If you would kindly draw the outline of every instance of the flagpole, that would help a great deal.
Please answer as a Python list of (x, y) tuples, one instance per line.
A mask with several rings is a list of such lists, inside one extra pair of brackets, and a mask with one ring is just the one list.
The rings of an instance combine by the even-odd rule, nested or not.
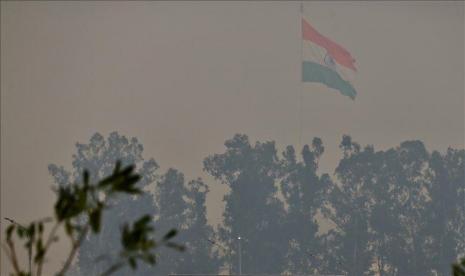
[(299, 20), (300, 28), (300, 63), (299, 61), (300, 69), (300, 73), (299, 88), (300, 92), (299, 105), (299, 135), (298, 139), (299, 143), (299, 147), (298, 151), (300, 151), (302, 147), (302, 136), (303, 120), (302, 116), (303, 108), (303, 84), (302, 80), (303, 72), (303, 45), (302, 30), (303, 8), (303, 2), (301, 2), (300, 5), (300, 16)]

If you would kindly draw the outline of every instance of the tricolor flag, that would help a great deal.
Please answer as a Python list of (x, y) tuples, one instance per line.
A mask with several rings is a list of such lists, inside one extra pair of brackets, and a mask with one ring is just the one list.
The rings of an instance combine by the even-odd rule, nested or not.
[(354, 99), (357, 93), (353, 86), (349, 81), (349, 74), (356, 72), (355, 61), (348, 51), (338, 44), (321, 34), (314, 28), (302, 17), (303, 60), (302, 69), (302, 82), (316, 82), (321, 83), (329, 87), (337, 90), (342, 94)]

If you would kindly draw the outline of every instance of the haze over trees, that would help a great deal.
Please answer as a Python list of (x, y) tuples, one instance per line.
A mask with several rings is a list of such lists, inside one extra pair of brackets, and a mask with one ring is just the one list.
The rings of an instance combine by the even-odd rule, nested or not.
[[(117, 198), (110, 203), (111, 207), (107, 211), (102, 223), (102, 228), (98, 236), (89, 235), (80, 248), (74, 272), (79, 275), (99, 275), (107, 269), (109, 264), (119, 257), (115, 254), (120, 253), (119, 232), (121, 221), (132, 223), (134, 219), (144, 214), (151, 214), (155, 221), (155, 227), (160, 234), (165, 230), (174, 228), (180, 231), (179, 236), (174, 239), (186, 246), (186, 251), (181, 253), (173, 250), (163, 250), (157, 252), (160, 265), (152, 266), (145, 264), (138, 267), (137, 275), (153, 275), (154, 271), (161, 274), (183, 270), (200, 269), (217, 270), (217, 262), (214, 257), (210, 258), (211, 244), (206, 240), (202, 243), (201, 236), (212, 234), (212, 228), (206, 224), (205, 198), (208, 188), (199, 180), (192, 181), (185, 185), (182, 174), (171, 168), (164, 176), (157, 173), (158, 165), (154, 159), (145, 160), (143, 156), (143, 145), (135, 138), (129, 139), (113, 131), (107, 138), (98, 133), (93, 135), (88, 144), (76, 143), (76, 152), (73, 156), (73, 171), (69, 172), (63, 166), (49, 165), (49, 171), (57, 185), (67, 185), (79, 181), (85, 168), (89, 171), (91, 180), (99, 179), (111, 174), (114, 164), (119, 160), (125, 165), (132, 164), (136, 166), (136, 173), (141, 176), (141, 180), (137, 183), (138, 188), (151, 192), (131, 197)], [(114, 275), (128, 275), (132, 272), (128, 268), (117, 271)]]
[[(69, 245), (69, 251), (62, 256), (63, 260), (61, 267), (54, 274), (58, 276), (69, 275), (71, 266), (76, 255), (85, 239), (91, 235), (94, 237), (100, 233), (102, 220), (113, 199), (144, 193), (136, 184), (141, 178), (134, 170), (136, 166), (130, 165), (123, 168), (120, 161), (116, 162), (111, 174), (95, 182), (91, 181), (89, 172), (84, 170), (80, 183), (75, 182), (55, 187), (56, 198), (51, 216), (34, 220), (26, 224), (18, 223), (13, 219), (4, 217), (10, 223), (5, 231), (5, 237), (2, 241), (2, 248), (11, 266), (10, 276), (41, 276), (48, 259), (47, 252), (60, 240), (58, 232), (63, 230)], [(165, 246), (182, 252), (185, 247), (171, 241), (177, 234), (177, 229), (171, 229), (159, 240), (154, 239), (154, 230), (151, 215), (146, 214), (134, 219), (134, 223), (122, 222), (120, 241), (120, 251), (116, 254), (116, 258), (110, 257), (115, 262), (98, 275), (110, 275), (123, 268), (130, 267), (133, 273), (137, 268), (138, 264), (143, 263), (153, 266), (156, 262), (157, 257), (155, 250), (161, 246)], [(26, 251), (27, 265), (23, 262), (18, 254), (18, 249)], [(75, 269), (74, 274), (79, 273), (79, 269)]]
[(183, 174), (174, 169), (169, 169), (160, 179), (156, 185), (156, 201), (159, 208), (157, 224), (161, 231), (172, 228), (179, 229), (180, 234), (177, 240), (180, 243), (185, 245), (188, 250), (184, 252), (172, 251), (163, 252), (159, 257), (159, 264), (155, 272), (160, 275), (198, 273), (203, 273), (211, 271), (218, 271), (220, 264), (218, 257), (213, 250), (212, 245), (208, 240), (214, 237), (214, 232), (212, 227), (207, 224), (205, 200), (208, 192), (208, 186), (199, 179), (193, 180), (186, 183)]
[[(142, 144), (135, 138), (129, 139), (117, 133), (112, 133), (106, 138), (96, 133), (87, 144), (76, 144), (76, 153), (73, 157), (73, 171), (66, 171), (62, 166), (50, 165), (49, 169), (57, 185), (65, 185), (79, 179), (84, 167), (90, 171), (92, 179), (108, 175), (116, 160), (122, 160), (123, 164), (136, 164), (138, 174), (142, 176), (140, 187), (151, 192), (152, 196), (116, 200), (103, 223), (100, 237), (89, 236), (79, 253), (76, 271), (84, 275), (96, 275), (105, 267), (105, 261), (94, 262), (101, 253), (117, 252), (115, 229), (119, 229), (118, 221), (130, 221), (140, 213), (153, 214), (157, 231), (164, 232), (165, 228), (175, 228), (180, 231), (176, 241), (186, 246), (186, 252), (160, 251), (157, 267), (140, 267), (138, 275), (178, 273), (211, 273), (224, 272), (239, 273), (238, 260), (239, 249), (237, 237), (241, 236), (242, 273), (345, 274), (352, 276), (369, 275), (397, 276), (416, 275), (451, 275), (451, 266), (465, 251), (465, 149), (449, 149), (445, 152), (428, 151), (421, 141), (406, 141), (395, 147), (378, 151), (372, 145), (362, 146), (347, 136), (342, 137), (340, 145), (342, 157), (334, 172), (325, 173), (319, 171), (319, 161), (324, 153), (323, 141), (317, 138), (300, 149), (289, 146), (280, 152), (273, 141), (251, 143), (247, 136), (238, 134), (226, 141), (224, 152), (210, 154), (204, 160), (204, 171), (216, 179), (208, 185), (228, 185), (229, 191), (224, 196), (225, 208), (222, 222), (215, 231), (207, 222), (205, 200), (210, 187), (201, 179), (185, 180), (182, 172), (169, 168), (165, 174), (159, 174), (157, 163), (152, 159), (144, 160)], [(215, 240), (217, 245), (208, 241)]]
[[(279, 161), (276, 155), (276, 149), (273, 142), (257, 143), (251, 146), (246, 135), (236, 135), (234, 138), (225, 142), (226, 149), (225, 153), (213, 155), (205, 159), (204, 163), (205, 171), (213, 176), (222, 183), (229, 186), (230, 192), (224, 198), (226, 204), (223, 216), (224, 222), (219, 231), (220, 241), (227, 247), (232, 249), (230, 257), (236, 261), (238, 257), (238, 245), (237, 238), (241, 236), (242, 258), (242, 266), (247, 269), (247, 273), (273, 273), (277, 271), (282, 271), (285, 266), (287, 242), (282, 236), (283, 220), (285, 216), (283, 204), (276, 196), (277, 188), (275, 181), (279, 175)], [(238, 274), (240, 269), (236, 266), (237, 262), (233, 262), (233, 273)]]

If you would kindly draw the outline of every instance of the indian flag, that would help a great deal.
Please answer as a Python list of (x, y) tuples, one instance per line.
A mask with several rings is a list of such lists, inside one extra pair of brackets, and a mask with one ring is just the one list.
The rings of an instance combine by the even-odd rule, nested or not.
[(349, 52), (340, 45), (321, 34), (302, 17), (303, 60), (302, 69), (302, 82), (314, 82), (321, 83), (329, 87), (337, 90), (344, 95), (354, 99), (357, 93), (350, 81), (352, 74), (356, 72), (355, 61)]

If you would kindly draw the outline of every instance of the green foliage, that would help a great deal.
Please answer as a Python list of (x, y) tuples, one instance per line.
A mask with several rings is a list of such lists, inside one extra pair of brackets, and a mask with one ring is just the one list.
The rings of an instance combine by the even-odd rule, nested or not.
[[(156, 261), (156, 256), (150, 251), (157, 247), (157, 243), (149, 237), (149, 233), (153, 232), (153, 228), (150, 224), (152, 219), (147, 214), (135, 222), (132, 227), (126, 223), (122, 229), (122, 243), (125, 250), (124, 254), (131, 268), (134, 269), (137, 267), (137, 260), (139, 259), (153, 265)], [(172, 229), (163, 238), (162, 242), (169, 246), (171, 244), (170, 240), (177, 234), (176, 230)], [(179, 245), (175, 248), (180, 251), (184, 251), (184, 247)]]
[[(163, 176), (158, 174), (158, 165), (154, 159), (145, 160), (143, 156), (144, 147), (136, 137), (128, 138), (116, 132), (112, 132), (107, 136), (96, 133), (85, 143), (77, 143), (72, 163), (72, 171), (67, 171), (61, 166), (49, 165), (49, 171), (58, 186), (67, 186), (71, 183), (84, 181), (84, 169), (88, 169), (88, 180), (93, 180), (111, 175), (116, 160), (121, 160), (122, 165), (136, 164), (138, 175), (142, 178), (133, 186), (148, 193), (138, 194), (123, 197), (119, 196), (112, 197), (109, 201), (110, 208), (106, 209), (100, 227), (99, 235), (92, 234), (88, 236), (79, 249), (77, 260), (72, 268), (78, 275), (98, 275), (104, 273), (111, 264), (116, 263), (113, 268), (117, 270), (114, 274), (118, 276), (123, 276), (131, 274), (130, 265), (120, 269), (119, 257), (117, 253), (122, 250), (118, 234), (114, 229), (119, 229), (121, 221), (132, 223), (141, 216), (148, 214), (155, 219), (154, 224), (159, 233), (169, 232), (172, 227), (180, 230), (180, 234), (175, 236), (176, 242), (181, 243), (186, 247), (183, 253), (178, 252), (181, 247), (171, 239), (166, 241), (163, 245), (177, 250), (160, 250), (157, 256), (157, 266), (153, 267), (151, 263), (143, 263), (137, 262), (137, 275), (144, 275), (199, 272), (198, 273), (218, 271), (219, 263), (215, 249), (207, 240), (215, 235), (211, 226), (207, 224), (206, 213), (206, 195), (209, 190), (207, 185), (200, 179), (185, 182), (182, 173), (170, 168)], [(156, 238), (163, 240), (162, 236)]]
[[(246, 135), (237, 135), (225, 142), (225, 151), (208, 157), (204, 160), (204, 170), (229, 189), (224, 197), (225, 207), (223, 221), (216, 232), (207, 222), (205, 201), (210, 188), (200, 179), (185, 181), (183, 173), (171, 168), (163, 175), (154, 174), (158, 167), (154, 160), (144, 161), (142, 154), (143, 147), (134, 137), (130, 140), (113, 132), (107, 139), (98, 134), (93, 135), (89, 144), (77, 144), (77, 152), (73, 157), (73, 174), (55, 165), (48, 167), (58, 186), (56, 190), (60, 200), (56, 204), (54, 221), (61, 225), (74, 244), (80, 245), (77, 267), (83, 275), (130, 275), (135, 268), (138, 275), (181, 273), (215, 273), (229, 269), (229, 273), (237, 273), (239, 255), (237, 237), (241, 235), (242, 269), (248, 273), (321, 274), (344, 274), (350, 276), (386, 276), (421, 275), (430, 276), (465, 275), (465, 261), (450, 265), (465, 249), (465, 149), (448, 149), (446, 153), (429, 152), (421, 141), (406, 141), (395, 147), (380, 151), (371, 146), (361, 146), (349, 136), (343, 136), (340, 146), (342, 157), (332, 177), (319, 171), (319, 161), (325, 151), (321, 139), (315, 138), (310, 145), (304, 145), (300, 155), (289, 145), (280, 156), (273, 142), (257, 142), (252, 145)], [(9, 253), (15, 251), (13, 239), (18, 237), (31, 255), (31, 261), (35, 266), (44, 260), (50, 245), (56, 241), (54, 233), (51, 239), (44, 237), (50, 218), (22, 226), (13, 221), (6, 231), (5, 247)], [(162, 245), (175, 249), (155, 254), (155, 249)], [(136, 164), (138, 168), (120, 165), (114, 168), (114, 161), (121, 158), (124, 165)], [(155, 240), (153, 226), (164, 235)], [(107, 262), (99, 262), (102, 253), (108, 253)], [(151, 189), (156, 200), (142, 192)], [(121, 237), (116, 230), (122, 222), (126, 222), (121, 228)], [(28, 275), (28, 271), (18, 270), (17, 275)], [(87, 233), (85, 243), (80, 239), (83, 232)], [(157, 262), (156, 270), (150, 267)], [(180, 229), (179, 234), (171, 228)]]
[[(35, 221), (24, 227), (10, 219), (7, 219), (12, 223), (6, 230), (6, 238), (4, 249), (14, 269), (14, 275), (41, 275), (45, 257), (52, 244), (58, 241), (57, 230), (61, 227), (65, 227), (65, 233), (71, 241), (71, 250), (62, 268), (56, 275), (64, 275), (69, 268), (75, 255), (83, 240), (90, 233), (98, 234), (101, 229), (103, 211), (109, 207), (109, 203), (113, 197), (124, 195), (129, 196), (135, 194), (141, 194), (143, 191), (135, 185), (141, 177), (134, 172), (134, 166), (121, 167), (121, 163), (117, 162), (112, 174), (97, 183), (91, 183), (88, 171), (84, 171), (81, 183), (59, 186), (56, 191), (57, 198), (54, 207), (54, 219), (50, 219)], [(174, 229), (169, 231), (160, 242), (156, 242), (152, 237), (155, 230), (151, 225), (152, 219), (151, 215), (145, 215), (131, 224), (124, 224), (121, 235), (122, 248), (119, 254), (119, 260), (102, 275), (107, 275), (115, 272), (127, 264), (133, 269), (137, 269), (137, 262), (144, 262), (155, 265), (156, 257), (154, 250), (160, 245), (166, 245), (180, 251), (184, 250), (183, 246), (170, 242), (177, 233)], [(17, 258), (14, 239), (15, 235), (17, 239), (23, 242), (25, 247), (28, 251), (29, 257), (33, 257), (33, 262), (27, 270), (20, 268)], [(46, 239), (44, 236), (44, 222), (55, 222)]]
[[(145, 160), (143, 156), (143, 145), (135, 138), (128, 138), (113, 131), (109, 136), (105, 137), (98, 133), (93, 134), (87, 143), (76, 143), (76, 150), (72, 156), (72, 171), (67, 171), (61, 166), (49, 164), (49, 171), (58, 187), (71, 185), (75, 182), (95, 182), (100, 179), (106, 179), (100, 184), (104, 187), (113, 181), (117, 182), (120, 180), (109, 178), (113, 174), (115, 163), (119, 160), (122, 166), (135, 166), (134, 171), (140, 178), (132, 187), (122, 187), (118, 184), (114, 185), (115, 190), (110, 193), (114, 193), (122, 188), (127, 189), (124, 193), (115, 193), (107, 202), (110, 208), (106, 208), (104, 215), (99, 226), (99, 231), (98, 235), (91, 232), (80, 246), (76, 262), (70, 270), (76, 274), (87, 275), (99, 275), (105, 272), (113, 263), (117, 263), (120, 258), (118, 254), (122, 249), (119, 239), (119, 232), (114, 230), (120, 228), (121, 222), (134, 223), (137, 218), (147, 214), (153, 217), (157, 216), (157, 209), (151, 193), (137, 193), (136, 189), (147, 192), (158, 176), (156, 172), (158, 165), (153, 159)], [(138, 275), (152, 275), (154, 269), (151, 264), (141, 263), (138, 267)], [(131, 273), (129, 266), (117, 270), (114, 274), (123, 276)], [(98, 212), (94, 212), (93, 216), (98, 216)], [(162, 229), (164, 232), (170, 229)], [(87, 176), (83, 173), (87, 172)]]
[(453, 276), (465, 276), (465, 258), (462, 258), (459, 263), (453, 264), (452, 271), (453, 269)]

